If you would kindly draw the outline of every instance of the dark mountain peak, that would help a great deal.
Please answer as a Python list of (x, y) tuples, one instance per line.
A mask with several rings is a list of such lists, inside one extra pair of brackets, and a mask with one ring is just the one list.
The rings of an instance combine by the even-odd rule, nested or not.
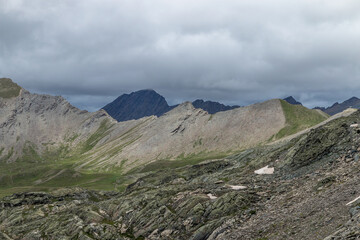
[(155, 91), (156, 90), (150, 89), (141, 89), (143, 90), (139, 90), (131, 93), (132, 94), (152, 94), (162, 96)]
[[(200, 103), (204, 103), (205, 101), (201, 99), (196, 99), (198, 100), (193, 101), (193, 103), (200, 104)], [(210, 102), (209, 100), (208, 102)]]
[[(134, 119), (138, 119), (144, 117), (153, 115), (160, 116), (178, 106), (169, 106), (165, 98), (152, 89), (144, 89), (142, 90), (136, 91), (129, 94), (124, 94), (120, 96), (115, 100), (111, 103), (102, 108), (108, 113), (108, 114), (118, 121), (125, 121)], [(193, 102), (186, 103), (187, 105), (191, 105), (196, 108), (200, 108), (206, 111), (211, 114), (218, 113), (216, 112), (231, 110), (240, 106), (227, 106), (217, 102), (209, 101), (205, 101), (201, 99), (198, 99)]]
[(191, 104), (196, 108), (200, 108), (206, 111), (210, 114), (214, 114), (221, 111), (225, 111), (229, 110), (240, 107), (238, 106), (228, 106), (217, 102), (209, 101), (205, 101), (201, 99), (197, 99)]
[(106, 105), (103, 109), (109, 113), (112, 117), (119, 121), (125, 121), (135, 119), (140, 119), (140, 118), (153, 115), (160, 116), (171, 109), (167, 103), (164, 97), (159, 94), (155, 91), (151, 89), (144, 89), (128, 94), (124, 94), (120, 96), (110, 104)]
[(303, 104), (299, 102), (292, 96), (290, 96), (283, 99), (283, 100), (291, 104), (296, 105), (301, 105)]
[(352, 97), (348, 99), (341, 103), (335, 102), (332, 106), (325, 108), (321, 108), (321, 110), (330, 115), (334, 115), (343, 111), (349, 108), (353, 108), (360, 109), (360, 99), (356, 97)]
[(343, 102), (344, 103), (358, 103), (356, 102), (360, 101), (360, 99), (356, 97), (351, 97), (351, 98)]

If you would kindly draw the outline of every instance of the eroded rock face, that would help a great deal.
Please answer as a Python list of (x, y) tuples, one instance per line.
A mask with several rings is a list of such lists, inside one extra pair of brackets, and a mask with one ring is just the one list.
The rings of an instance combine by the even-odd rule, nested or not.
[[(32, 94), (25, 90), (21, 89), (18, 96), (10, 98), (4, 98), (0, 97), (0, 149), (3, 149), (0, 154), (0, 159), (10, 162), (22, 157), (29, 149), (40, 156), (45, 150), (58, 147), (66, 142), (75, 145), (80, 142), (85, 140), (98, 129), (102, 121), (115, 121), (102, 111), (91, 113), (77, 109), (67, 102), (63, 97), (55, 96)], [(76, 137), (76, 141), (71, 142), (68, 140)]]
[[(160, 178), (153, 176), (149, 176), (144, 179), (140, 179), (137, 183), (129, 187), (124, 194), (108, 192), (98, 192), (79, 189), (67, 189), (49, 194), (45, 193), (31, 193), (17, 194), (4, 198), (0, 203), (0, 233), (11, 238), (51, 239), (58, 238), (95, 239), (143, 239), (143, 237), (150, 239), (205, 239), (210, 236), (214, 228), (218, 227), (235, 213), (245, 220), (253, 214), (252, 206), (260, 199), (257, 195), (251, 192), (234, 191), (228, 188), (216, 189), (210, 182), (205, 190), (202, 183), (189, 176), (182, 185), (169, 183), (169, 175)], [(223, 163), (210, 163), (189, 169), (192, 175), (200, 175), (212, 169), (223, 169)], [(210, 190), (220, 197), (216, 199), (209, 199), (207, 194)], [(161, 187), (147, 183), (140, 182), (147, 181), (162, 182)], [(193, 180), (192, 187), (188, 184)]]
[(357, 206), (356, 206), (351, 209), (350, 208), (351, 219), (347, 222), (338, 230), (334, 233), (324, 239), (325, 240), (333, 240), (354, 239), (359, 239), (360, 237), (360, 213), (359, 211), (360, 207), (358, 203)]

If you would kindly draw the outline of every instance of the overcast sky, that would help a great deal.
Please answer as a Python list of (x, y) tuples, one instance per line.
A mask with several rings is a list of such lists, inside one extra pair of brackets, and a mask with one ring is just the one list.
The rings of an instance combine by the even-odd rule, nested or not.
[(280, 98), (292, 95), (309, 107), (331, 104), (336, 101), (342, 101), (352, 96), (360, 96), (360, 0), (165, 0), (0, 0), (0, 77), (9, 77), (32, 92), (62, 95), (75, 105), (83, 109), (96, 110), (121, 94), (147, 88), (154, 89), (165, 97), (170, 104), (198, 98), (232, 104), (245, 105), (272, 98)]

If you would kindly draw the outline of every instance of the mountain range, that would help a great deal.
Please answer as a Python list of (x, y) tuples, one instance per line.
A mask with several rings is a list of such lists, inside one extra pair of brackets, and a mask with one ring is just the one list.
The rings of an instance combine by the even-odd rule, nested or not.
[[(316, 107), (313, 109), (317, 109), (322, 111), (331, 116), (335, 115), (344, 111), (349, 108), (360, 109), (360, 99), (356, 97), (353, 97), (341, 103), (335, 102), (332, 106), (328, 107)], [(289, 97), (282, 99), (284, 100), (291, 104), (298, 105), (302, 105), (301, 103), (297, 101), (294, 97), (290, 96)]]
[[(8, 90), (18, 89), (17, 94), (4, 98), (0, 98), (0, 161), (12, 164), (22, 162), (23, 168), (36, 162), (43, 162), (42, 167), (52, 165), (54, 158), (69, 161), (67, 168), (70, 172), (99, 171), (107, 172), (112, 169), (117, 172), (125, 173), (152, 164), (168, 161), (186, 162), (197, 161), (225, 156), (238, 151), (287, 136), (312, 126), (326, 119), (326, 115), (317, 110), (310, 110), (302, 106), (291, 105), (284, 101), (277, 99), (212, 114), (193, 106), (191, 102), (186, 102), (175, 107), (159, 117), (155, 116), (143, 117), (137, 120), (117, 122), (103, 110), (91, 113), (77, 109), (67, 102), (64, 98), (45, 95), (32, 94), (17, 85), (6, 78), (7, 86), (3, 91)], [(160, 109), (159, 104), (166, 104), (165, 100), (152, 91), (145, 90), (127, 97), (135, 101), (141, 96), (152, 96), (157, 100), (155, 109)], [(38, 177), (38, 182), (46, 181), (46, 177)], [(22, 169), (25, 173), (34, 169)], [(140, 103), (136, 108), (146, 110), (145, 108), (139, 108)], [(5, 177), (9, 173), (4, 171)], [(61, 167), (58, 172), (62, 171)]]
[[(179, 105), (169, 106), (165, 98), (153, 90), (141, 90), (128, 94), (124, 94), (102, 108), (113, 118), (120, 122), (122, 121), (135, 120), (145, 117), (152, 116), (161, 116)], [(322, 111), (331, 116), (340, 113), (348, 108), (353, 108), (360, 109), (360, 99), (353, 97), (341, 103), (336, 103), (329, 107), (316, 107), (314, 108)], [(241, 106), (229, 106), (213, 101), (206, 101), (199, 99), (192, 102), (192, 105), (196, 108), (202, 109), (206, 111), (210, 114), (214, 114), (223, 111), (232, 110)], [(294, 105), (302, 105), (302, 103), (297, 101), (292, 95), (283, 99), (285, 101)]]
[[(120, 122), (121, 121), (134, 120), (153, 115), (158, 117), (171, 110), (179, 105), (169, 106), (165, 98), (153, 90), (147, 90), (142, 90), (130, 93), (131, 94), (124, 94), (120, 96), (112, 102), (103, 107), (106, 112), (115, 119)], [(209, 101), (205, 101), (198, 99), (191, 103), (195, 108), (199, 108), (205, 110), (210, 114), (214, 114), (221, 111), (225, 111), (240, 107), (238, 106), (227, 106), (217, 102)]]
[(326, 108), (324, 107), (316, 107), (316, 109), (319, 109), (324, 112), (330, 115), (334, 115), (345, 110), (345, 109), (350, 108), (360, 109), (360, 99), (356, 97), (353, 97), (341, 103), (336, 102), (331, 106)]
[[(298, 104), (291, 104), (284, 100), (274, 99), (248, 106), (227, 109), (218, 104), (211, 103), (219, 112), (214, 113), (194, 106), (196, 101), (182, 103), (165, 112), (163, 107), (169, 107), (163, 98), (149, 89), (120, 97), (121, 118), (126, 117), (126, 110), (133, 115), (125, 121), (117, 121), (103, 109), (93, 113), (78, 109), (59, 96), (33, 94), (7, 79), (0, 79), (0, 195), (5, 197), (0, 200), (0, 239), (13, 239), (209, 239), (353, 239), (360, 236), (358, 224), (360, 217), (358, 195), (360, 143), (360, 112), (352, 109), (330, 116), (318, 109), (310, 109)], [(204, 108), (207, 102), (198, 101)], [(153, 99), (143, 105), (144, 99)]]

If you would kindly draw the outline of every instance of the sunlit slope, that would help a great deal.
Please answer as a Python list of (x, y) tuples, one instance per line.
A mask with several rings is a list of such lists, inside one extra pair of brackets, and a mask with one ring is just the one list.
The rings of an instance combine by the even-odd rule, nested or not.
[(322, 112), (323, 111), (313, 109), (309, 109), (301, 105), (294, 105), (290, 104), (283, 100), (280, 100), (283, 111), (286, 121), (285, 127), (280, 130), (272, 139), (273, 140), (279, 139), (296, 133), (300, 131), (311, 127), (325, 120), (329, 117), (327, 114)]

